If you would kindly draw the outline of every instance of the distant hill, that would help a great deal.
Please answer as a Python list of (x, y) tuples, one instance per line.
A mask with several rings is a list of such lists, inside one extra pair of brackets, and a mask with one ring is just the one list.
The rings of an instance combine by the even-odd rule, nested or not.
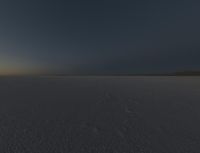
[(156, 73), (142, 74), (136, 74), (137, 77), (137, 75), (148, 76), (200, 76), (200, 71), (179, 71), (175, 72), (163, 73)]
[(200, 76), (200, 71), (177, 71), (177, 72), (161, 73), (140, 73), (136, 74), (138, 73), (134, 74), (51, 74), (47, 76)]
[(200, 76), (200, 71), (181, 71), (177, 72), (171, 74), (173, 75), (178, 76)]

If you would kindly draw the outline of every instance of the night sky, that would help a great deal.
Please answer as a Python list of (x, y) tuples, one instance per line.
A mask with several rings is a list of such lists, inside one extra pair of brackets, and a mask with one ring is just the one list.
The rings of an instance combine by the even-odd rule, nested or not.
[(148, 73), (162, 73), (174, 71), (191, 70), (200, 70), (200, 1), (185, 0), (169, 0), (165, 1), (157, 0), (107, 0), (103, 1), (91, 0), (73, 0), (69, 1), (65, 0), (2, 0), (0, 3), (0, 75), (11, 74), (104, 74), (125, 74)]

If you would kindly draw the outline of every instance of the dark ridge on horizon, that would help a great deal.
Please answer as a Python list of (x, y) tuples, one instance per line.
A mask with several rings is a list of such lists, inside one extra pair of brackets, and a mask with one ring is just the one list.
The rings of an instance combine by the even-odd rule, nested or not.
[(173, 75), (182, 76), (200, 76), (200, 71), (181, 71), (173, 73)]
[(129, 73), (119, 74), (120, 73), (116, 74), (94, 74), (96, 73), (92, 74), (49, 74), (45, 76), (200, 76), (200, 71), (175, 71), (177, 72), (161, 73), (143, 73), (127, 74)]
[(19, 78), (24, 77), (40, 77), (45, 76), (60, 77), (58, 76), (62, 77), (62, 76), (64, 77), (71, 76), (69, 77), (74, 76), (200, 76), (200, 71), (194, 71), (190, 70), (186, 71), (186, 70), (184, 71), (179, 71), (164, 73), (73, 73), (69, 74), (59, 73), (54, 73), (56, 74), (52, 73), (48, 74), (49, 73), (43, 74), (36, 74), (32, 75), (34, 74), (26, 75), (0, 75), (1, 78), (12, 77), (18, 77), (16, 78), (21, 77)]

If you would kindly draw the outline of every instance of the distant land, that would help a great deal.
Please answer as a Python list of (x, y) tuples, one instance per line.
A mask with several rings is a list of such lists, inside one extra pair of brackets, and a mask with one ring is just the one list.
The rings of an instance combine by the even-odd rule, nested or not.
[(175, 71), (177, 72), (163, 73), (159, 73), (145, 74), (137, 74), (135, 75), (149, 76), (200, 76), (200, 71)]
[(173, 73), (172, 72), (173, 75), (182, 76), (200, 76), (200, 71), (181, 71)]
[(51, 74), (47, 76), (200, 76), (200, 71), (175, 71), (177, 72), (161, 73), (146, 73), (126, 74), (127, 73), (117, 74), (118, 73), (114, 74), (97, 74), (99, 73), (95, 74)]

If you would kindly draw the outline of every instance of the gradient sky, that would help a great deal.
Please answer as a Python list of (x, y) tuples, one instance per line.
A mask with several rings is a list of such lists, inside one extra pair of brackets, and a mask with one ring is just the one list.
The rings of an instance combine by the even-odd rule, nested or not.
[(200, 70), (200, 1), (184, 0), (169, 0), (165, 1), (157, 0), (107, 0), (103, 1), (89, 0), (73, 0), (69, 1), (65, 0), (2, 0), (0, 6), (0, 75), (7, 74), (84, 74), (123, 74), (146, 73), (151, 73), (190, 70)]

